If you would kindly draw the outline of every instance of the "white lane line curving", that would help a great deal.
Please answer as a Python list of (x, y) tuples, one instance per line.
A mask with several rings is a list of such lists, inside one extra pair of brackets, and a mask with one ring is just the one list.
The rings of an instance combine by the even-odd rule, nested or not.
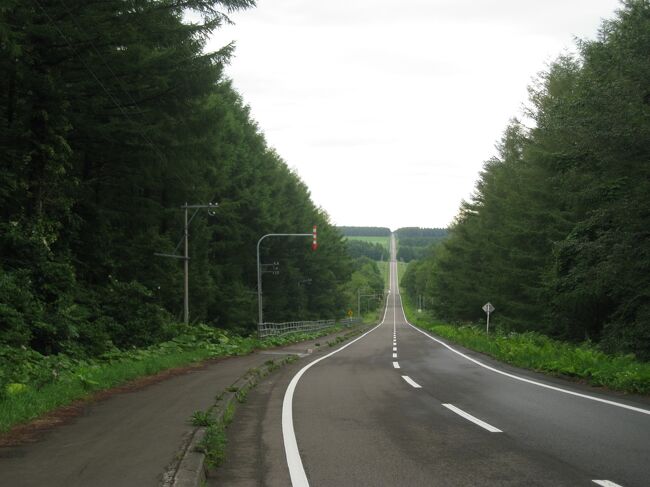
[(392, 363), (394, 368), (396, 369), (400, 369), (400, 366), (398, 362), (397, 361), (393, 361)]
[(618, 484), (615, 483), (608, 480), (592, 480), (592, 482), (603, 487), (623, 487)]
[(457, 414), (491, 432), (496, 433), (502, 431), (495, 427), (471, 415), (451, 404), (441, 404), (445, 407)]
[(418, 384), (408, 376), (403, 375), (402, 378), (410, 385), (415, 388), (420, 388), (422, 387)]
[(299, 452), (296, 439), (293, 421), (293, 397), (297, 384), (304, 373), (310, 368), (318, 363), (348, 347), (383, 325), (386, 317), (388, 307), (386, 307), (382, 321), (378, 325), (346, 344), (334, 351), (309, 363), (300, 370), (292, 379), (288, 386), (284, 396), (282, 408), (282, 429), (285, 452), (288, 467), (290, 474), (291, 482), (293, 487), (308, 487), (309, 485)]
[(593, 396), (572, 391), (515, 375), (500, 370), (482, 363), (455, 349), (444, 342), (436, 338), (411, 324), (405, 319), (406, 323), (417, 331), (434, 341), (440, 344), (460, 356), (474, 363), (479, 366), (496, 373), (510, 378), (516, 380), (559, 392), (570, 395), (598, 402), (644, 414), (650, 415), (650, 410), (645, 409)]

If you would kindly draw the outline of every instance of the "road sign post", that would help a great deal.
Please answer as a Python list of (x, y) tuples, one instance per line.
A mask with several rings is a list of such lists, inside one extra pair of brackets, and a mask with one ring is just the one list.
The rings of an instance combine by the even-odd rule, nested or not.
[(482, 307), (482, 308), (485, 313), (486, 311), (487, 316), (486, 329), (486, 334), (489, 334), (489, 329), (490, 315), (495, 309), (493, 305), (489, 302)]

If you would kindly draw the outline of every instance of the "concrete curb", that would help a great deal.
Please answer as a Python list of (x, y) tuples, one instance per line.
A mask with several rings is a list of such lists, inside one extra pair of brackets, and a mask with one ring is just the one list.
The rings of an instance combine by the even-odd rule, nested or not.
[[(206, 456), (200, 446), (206, 434), (207, 427), (196, 427), (184, 439), (175, 460), (168, 467), (162, 477), (159, 487), (198, 487), (205, 484), (207, 480), (208, 469), (206, 465)], [(259, 381), (278, 368), (301, 358), (305, 355), (287, 352), (283, 358), (274, 360), (269, 358), (261, 367), (250, 369), (217, 397), (217, 402), (208, 410), (217, 424), (222, 424), (226, 426), (224, 419), (228, 410), (236, 408), (237, 403), (244, 402), (247, 393), (257, 385)], [(363, 328), (371, 325), (362, 324), (343, 333), (332, 341), (327, 341), (328, 347), (333, 347), (355, 335), (363, 332)], [(309, 354), (316, 350), (309, 349)], [(327, 339), (328, 335), (321, 338)], [(344, 337), (342, 341), (339, 337)]]
[[(207, 472), (206, 457), (200, 446), (206, 433), (207, 427), (196, 427), (185, 440), (180, 450), (177, 461), (170, 465), (163, 476), (161, 487), (197, 487), (206, 481)], [(248, 392), (263, 378), (279, 367), (298, 359), (297, 355), (287, 354), (287, 356), (279, 360), (268, 360), (262, 367), (250, 369), (217, 397), (217, 402), (209, 410), (217, 424), (224, 424), (224, 418), (228, 410), (236, 407), (237, 402), (243, 402)]]

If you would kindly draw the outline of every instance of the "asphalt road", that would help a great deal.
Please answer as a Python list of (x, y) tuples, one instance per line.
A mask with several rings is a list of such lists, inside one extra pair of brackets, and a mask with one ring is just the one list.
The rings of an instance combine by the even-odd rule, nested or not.
[(306, 365), (303, 361), (279, 373), (250, 394), (248, 403), (240, 408), (229, 432), (229, 447), (225, 464), (211, 485), (376, 486), (486, 486), (567, 486), (594, 485), (634, 487), (650, 486), (650, 404), (642, 399), (626, 398), (499, 364), (464, 351), (454, 345), (451, 349), (408, 324), (402, 310), (394, 261), (391, 266), (391, 292), (382, 324), (339, 349)]
[(232, 357), (209, 363), (202, 367), (131, 392), (115, 394), (107, 399), (87, 406), (81, 415), (44, 433), (38, 441), (17, 446), (0, 448), (0, 486), (23, 487), (33, 486), (62, 487), (130, 487), (158, 486), (168, 465), (174, 461), (183, 441), (193, 430), (189, 420), (193, 412), (206, 409), (214, 404), (215, 397), (253, 367), (259, 367), (270, 359), (281, 359), (289, 355), (304, 354), (314, 348), (314, 340), (238, 357)]

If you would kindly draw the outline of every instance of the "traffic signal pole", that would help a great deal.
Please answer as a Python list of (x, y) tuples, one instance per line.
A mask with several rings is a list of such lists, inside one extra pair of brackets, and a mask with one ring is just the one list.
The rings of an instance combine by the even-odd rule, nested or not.
[(275, 233), (263, 235), (257, 242), (256, 257), (257, 255), (257, 283), (258, 305), (258, 332), (261, 331), (263, 323), (263, 309), (262, 276), (262, 268), (260, 260), (260, 246), (263, 240), (270, 237), (312, 237), (312, 250), (317, 250), (317, 227), (314, 225), (312, 233), (293, 234), (289, 233), (284, 234), (280, 233), (276, 234)]

